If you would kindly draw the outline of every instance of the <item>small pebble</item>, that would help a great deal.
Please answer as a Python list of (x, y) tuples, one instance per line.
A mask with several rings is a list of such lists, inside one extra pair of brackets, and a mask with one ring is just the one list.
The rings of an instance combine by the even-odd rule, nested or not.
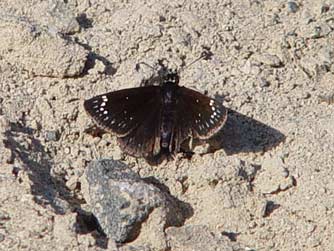
[(37, 131), (41, 129), (41, 125), (35, 120), (33, 120), (30, 125), (30, 126), (32, 129)]
[(302, 98), (305, 99), (309, 99), (311, 96), (311, 94), (307, 92), (305, 93), (303, 93)]
[(318, 96), (318, 98), (321, 104), (322, 101), (323, 102), (327, 103), (328, 104), (333, 104), (334, 102), (334, 94), (331, 94), (327, 95), (322, 95)]
[(11, 127), (9, 120), (4, 116), (0, 116), (0, 133), (5, 133), (9, 131), (10, 131)]
[(266, 201), (264, 206), (262, 207), (261, 214), (262, 217), (266, 217), (270, 216), (270, 215), (275, 209), (279, 208), (280, 205), (278, 204), (276, 204), (272, 201)]
[(54, 130), (56, 131), (46, 131), (45, 133), (45, 137), (46, 141), (58, 141), (59, 139), (59, 135), (58, 131)]
[(70, 154), (71, 151), (69, 147), (66, 147), (64, 150), (65, 155), (66, 154)]
[(1, 242), (5, 240), (5, 236), (4, 235), (0, 233), (0, 242)]
[(259, 84), (261, 88), (268, 87), (270, 85), (269, 81), (268, 81), (264, 78), (260, 77), (262, 78), (259, 78)]
[(14, 162), (14, 154), (12, 150), (8, 148), (4, 148), (1, 153), (0, 158), (0, 164), (1, 162), (11, 164)]
[(323, 4), (321, 7), (321, 14), (328, 12), (330, 10), (330, 6), (327, 4)]
[(273, 67), (281, 67), (283, 64), (281, 60), (278, 56), (269, 54), (258, 54), (253, 56), (253, 58), (257, 61), (265, 65), (267, 65)]
[(245, 247), (245, 251), (255, 251), (257, 250), (249, 247)]
[(253, 221), (249, 223), (248, 228), (251, 229), (255, 229), (253, 228), (257, 227), (257, 223)]
[(292, 13), (296, 13), (297, 12), (299, 8), (296, 2), (292, 1), (289, 1), (287, 4), (288, 12)]
[(314, 38), (318, 38), (322, 37), (322, 28), (320, 26), (316, 26), (314, 29), (313, 39)]
[(284, 170), (282, 172), (282, 176), (286, 178), (289, 176), (289, 172), (285, 167)]
[(78, 185), (78, 177), (76, 176), (72, 176), (66, 183), (66, 187), (67, 187), (72, 191), (76, 189)]
[(10, 220), (10, 217), (8, 213), (4, 211), (0, 211), (0, 221), (3, 221), (1, 222), (5, 221)]
[(194, 147), (193, 152), (199, 155), (205, 154), (209, 152), (210, 148), (210, 146), (207, 142), (206, 144), (200, 145)]

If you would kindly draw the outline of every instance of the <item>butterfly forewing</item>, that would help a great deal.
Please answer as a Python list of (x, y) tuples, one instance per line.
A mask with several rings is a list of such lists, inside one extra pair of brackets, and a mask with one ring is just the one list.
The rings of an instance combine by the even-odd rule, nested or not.
[(148, 113), (159, 106), (160, 98), (160, 89), (156, 86), (148, 86), (150, 87), (131, 88), (108, 93), (94, 97), (84, 102), (84, 108), (100, 127), (115, 134), (119, 137), (123, 137), (129, 134), (145, 120)]
[(184, 87), (180, 87), (178, 91), (178, 114), (179, 125), (181, 132), (182, 138), (186, 138), (191, 131), (194, 135), (194, 136), (200, 139), (207, 139), (211, 137), (219, 131), (224, 125), (226, 121), (227, 117), (227, 110), (220, 102), (198, 92)]

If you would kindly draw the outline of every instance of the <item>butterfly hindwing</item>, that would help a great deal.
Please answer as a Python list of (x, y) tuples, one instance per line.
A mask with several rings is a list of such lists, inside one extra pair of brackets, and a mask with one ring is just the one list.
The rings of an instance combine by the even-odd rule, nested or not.
[(119, 137), (118, 141), (123, 151), (132, 156), (139, 157), (151, 157), (156, 154), (160, 152), (160, 122), (161, 104), (151, 108), (151, 112), (146, 114), (145, 120), (142, 121), (142, 122), (137, 128), (127, 135), (123, 137)]
[(201, 139), (207, 139), (211, 137), (219, 131), (224, 125), (226, 121), (227, 117), (227, 109), (218, 101), (198, 92), (185, 87), (180, 87), (178, 91), (178, 119), (179, 123), (178, 125), (181, 131), (182, 139), (185, 138), (192, 132), (194, 137)]
[(147, 87), (133, 88), (116, 91), (100, 95), (87, 100), (84, 103), (85, 109), (98, 125), (106, 130), (111, 132), (119, 137), (123, 137), (129, 134), (145, 120), (148, 113), (151, 113), (151, 110), (159, 106), (160, 96), (160, 89), (156, 86), (149, 86)]

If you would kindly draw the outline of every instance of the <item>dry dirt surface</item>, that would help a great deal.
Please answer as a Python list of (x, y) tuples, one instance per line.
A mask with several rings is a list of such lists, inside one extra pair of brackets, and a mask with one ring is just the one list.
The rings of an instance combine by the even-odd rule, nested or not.
[[(198, 251), (205, 250), (281, 250), (334, 250), (334, 105), (334, 0), (321, 0), (234, 0), (164, 1), (152, 0), (118, 1), (98, 0), (50, 1), (34, 0), (0, 0), (0, 250), (124, 250)], [(182, 158), (152, 167), (143, 160), (130, 157), (121, 152), (114, 137), (109, 133), (96, 138), (85, 132), (93, 124), (83, 109), (83, 101), (95, 95), (119, 89), (138, 86), (153, 73), (148, 67), (136, 68), (138, 61), (154, 65), (158, 59), (167, 58), (171, 67), (177, 68), (201, 55), (204, 46), (213, 53), (211, 60), (202, 60), (182, 73), (180, 84), (220, 99), (230, 111), (226, 127), (207, 145), (196, 146), (191, 160)], [(141, 227), (138, 237), (130, 242), (117, 244), (89, 227), (79, 211), (90, 211), (81, 184), (81, 178), (89, 162), (101, 158), (112, 158), (123, 162), (142, 177), (153, 177), (170, 190), (171, 195), (188, 205), (190, 212), (182, 227), (164, 227), (159, 221), (159, 212), (153, 211)]]

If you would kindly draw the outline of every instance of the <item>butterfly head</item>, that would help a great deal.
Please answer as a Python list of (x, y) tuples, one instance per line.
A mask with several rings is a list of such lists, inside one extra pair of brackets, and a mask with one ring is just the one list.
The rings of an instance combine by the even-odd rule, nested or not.
[(167, 84), (178, 85), (179, 81), (179, 76), (176, 70), (175, 69), (165, 68), (160, 71), (160, 75), (162, 80), (162, 84)]

